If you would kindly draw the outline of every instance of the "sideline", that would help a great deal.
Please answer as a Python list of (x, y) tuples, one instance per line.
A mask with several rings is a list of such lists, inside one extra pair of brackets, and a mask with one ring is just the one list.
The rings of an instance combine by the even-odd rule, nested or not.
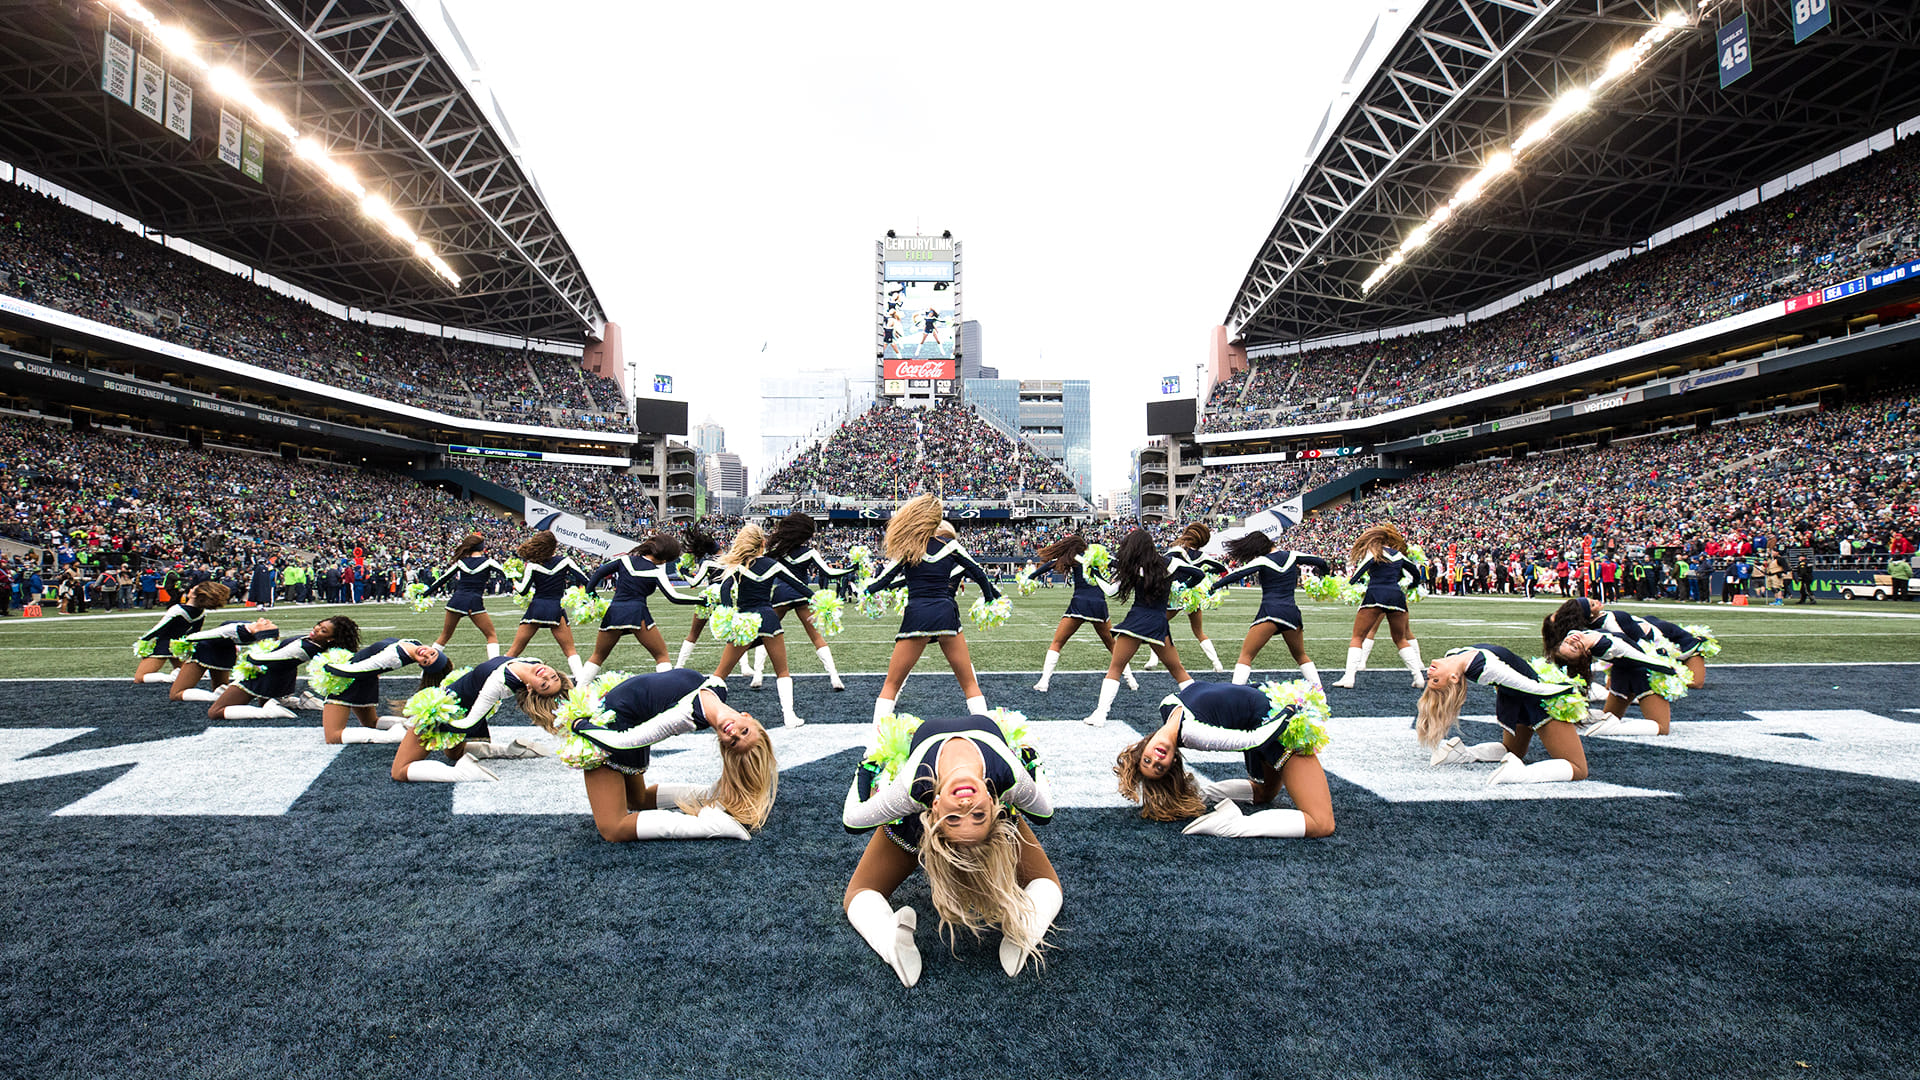
[[(1792, 667), (1837, 668), (1893, 666), (1920, 666), (1920, 661), (1846, 661), (1842, 662), (1756, 662), (1711, 664), (1709, 670), (1745, 668), (1777, 668)], [(128, 676), (108, 677), (0, 677), (0, 683), (75, 682), (119, 682), (135, 685)], [(1038, 669), (1021, 670), (975, 670), (978, 676), (1038, 676)], [(1056, 668), (1054, 675), (1104, 674), (1109, 669), (1074, 669)], [(841, 677), (864, 677), (885, 678), (886, 670), (873, 671), (842, 671)], [(824, 679), (828, 677), (824, 672), (796, 672), (791, 676), (796, 679)], [(418, 675), (388, 675), (381, 678), (417, 683)], [(1290, 673), (1297, 674), (1298, 669), (1256, 669), (1255, 674), (1266, 672), (1277, 674)], [(1379, 668), (1368, 671), (1393, 673), (1404, 669)], [(1203, 674), (1223, 674), (1223, 672), (1207, 672)]]

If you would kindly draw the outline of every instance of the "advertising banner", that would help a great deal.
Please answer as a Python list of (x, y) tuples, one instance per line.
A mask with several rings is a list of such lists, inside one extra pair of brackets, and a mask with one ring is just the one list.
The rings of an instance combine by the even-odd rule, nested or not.
[(192, 131), (192, 117), (193, 91), (191, 82), (169, 74), (168, 82), (165, 127), (183, 139), (190, 139)]
[(888, 380), (903, 380), (952, 379), (956, 377), (956, 361), (949, 356), (943, 359), (909, 359), (888, 357), (884, 362), (885, 373), (884, 378)]
[(264, 177), (264, 159), (266, 144), (264, 135), (250, 124), (244, 124), (240, 155), (240, 169), (246, 177), (256, 182), (262, 182)]
[[(950, 237), (910, 236), (885, 238), (880, 245), (877, 347), (879, 358), (889, 367), (882, 378), (954, 379), (960, 317), (957, 272), (958, 247)], [(918, 369), (911, 375), (896, 374), (891, 367), (897, 361), (946, 361), (942, 366)]]
[(136, 59), (135, 95), (133, 105), (138, 112), (157, 123), (164, 123), (166, 74), (161, 64), (142, 52)]
[(134, 89), (134, 53), (130, 44), (109, 32), (105, 34), (103, 57), (102, 89), (110, 95), (125, 104), (132, 104)]
[(583, 519), (529, 497), (524, 504), (525, 524), (537, 530), (551, 530), (560, 543), (595, 555), (603, 561), (624, 553), (639, 545), (637, 541), (609, 532), (588, 528)]

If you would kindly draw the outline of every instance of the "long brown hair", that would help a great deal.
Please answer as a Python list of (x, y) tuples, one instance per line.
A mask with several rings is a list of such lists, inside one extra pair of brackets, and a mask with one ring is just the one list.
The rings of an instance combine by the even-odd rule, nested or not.
[(1118, 585), (1116, 597), (1123, 602), (1131, 596), (1137, 596), (1137, 603), (1166, 605), (1171, 592), (1171, 577), (1165, 559), (1155, 547), (1151, 535), (1144, 529), (1136, 528), (1125, 537), (1112, 559), (1112, 573)]
[(1391, 523), (1383, 523), (1364, 530), (1356, 540), (1349, 552), (1349, 565), (1357, 565), (1365, 555), (1378, 556), (1383, 549), (1388, 548), (1404, 552), (1408, 544), (1398, 528)]
[(1186, 768), (1183, 756), (1177, 746), (1173, 751), (1167, 773), (1158, 779), (1147, 777), (1139, 768), (1148, 739), (1143, 737), (1119, 751), (1114, 768), (1119, 793), (1130, 801), (1142, 805), (1140, 816), (1147, 820), (1176, 821), (1199, 817), (1206, 813), (1206, 805), (1193, 774)]
[(1225, 552), (1233, 562), (1243, 565), (1254, 559), (1270, 553), (1273, 549), (1273, 541), (1263, 531), (1253, 530), (1227, 542), (1224, 546)]
[(456, 561), (469, 555), (477, 553), (484, 549), (486, 541), (483, 535), (477, 532), (470, 532), (459, 542), (454, 551), (452, 558)]
[(559, 702), (573, 689), (573, 681), (569, 674), (555, 669), (555, 673), (559, 682), (559, 687), (552, 695), (538, 694), (524, 685), (513, 691), (517, 706), (542, 729), (550, 732), (554, 732)]
[(542, 530), (519, 545), (516, 552), (519, 557), (528, 562), (544, 562), (554, 556), (558, 548), (557, 538), (551, 530)]
[(679, 540), (671, 534), (663, 532), (656, 532), (643, 541), (634, 551), (658, 565), (672, 566), (680, 557), (682, 550)]
[(887, 559), (915, 566), (925, 558), (927, 545), (942, 524), (943, 504), (934, 494), (924, 494), (906, 502), (893, 514), (886, 531), (884, 545)]
[(768, 533), (766, 552), (770, 556), (783, 559), (811, 541), (816, 531), (816, 524), (809, 514), (794, 512), (777, 519)]
[(224, 607), (231, 600), (231, 589), (221, 582), (208, 581), (195, 586), (186, 593), (186, 600), (188, 604), (206, 609), (218, 609)]
[(1065, 575), (1070, 575), (1077, 557), (1088, 549), (1089, 544), (1080, 533), (1074, 532), (1040, 549), (1038, 556), (1043, 563), (1050, 563), (1055, 572)]
[(1211, 528), (1203, 523), (1196, 522), (1188, 524), (1180, 535), (1176, 542), (1176, 546), (1188, 548), (1197, 551), (1208, 543), (1211, 537)]

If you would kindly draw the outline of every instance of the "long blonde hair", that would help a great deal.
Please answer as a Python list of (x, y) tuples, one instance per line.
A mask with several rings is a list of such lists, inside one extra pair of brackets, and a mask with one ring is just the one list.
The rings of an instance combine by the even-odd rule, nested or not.
[(697, 791), (680, 799), (677, 804), (684, 813), (697, 814), (703, 807), (716, 806), (753, 831), (758, 831), (765, 823), (775, 802), (779, 773), (776, 757), (765, 730), (757, 721), (747, 718), (759, 732), (759, 736), (747, 750), (740, 752), (721, 751), (722, 772), (718, 781), (711, 787)]
[(915, 566), (925, 557), (927, 545), (943, 522), (943, 504), (937, 495), (923, 494), (902, 505), (891, 518), (885, 536), (884, 545), (887, 559)]
[(1193, 774), (1186, 767), (1178, 747), (1173, 752), (1167, 773), (1158, 779), (1148, 777), (1139, 769), (1147, 739), (1141, 738), (1120, 751), (1114, 767), (1119, 793), (1130, 801), (1142, 805), (1140, 816), (1146, 820), (1177, 821), (1200, 817), (1208, 811)]
[[(970, 930), (977, 940), (985, 929), (998, 927), (1008, 941), (1031, 942), (1036, 915), (1031, 900), (1018, 883), (1018, 862), (1024, 840), (1016, 823), (1008, 817), (997, 817), (983, 840), (976, 844), (957, 844), (946, 837), (931, 810), (922, 813), (923, 832), (918, 859), (929, 883), (932, 904), (941, 921), (941, 930), (952, 948), (959, 929)], [(1040, 965), (1042, 942), (1033, 942), (1022, 955)]]
[(1438, 687), (1429, 685), (1420, 696), (1417, 707), (1416, 734), (1419, 744), (1430, 749), (1438, 747), (1457, 720), (1467, 695), (1467, 680), (1462, 677), (1451, 683), (1444, 683)]
[[(558, 689), (551, 695), (539, 694), (524, 685), (512, 692), (519, 709), (545, 731), (556, 732), (558, 704), (573, 688), (573, 680), (570, 675), (556, 669), (555, 674), (559, 683)], [(423, 671), (422, 686), (426, 684), (428, 674)], [(440, 677), (444, 680), (445, 672), (444, 668)]]
[(722, 558), (723, 565), (729, 567), (741, 567), (749, 564), (763, 553), (765, 549), (766, 539), (764, 530), (758, 525), (746, 524), (737, 532), (729, 549)]
[(1391, 523), (1383, 523), (1364, 530), (1356, 540), (1349, 552), (1349, 565), (1357, 565), (1365, 554), (1377, 556), (1383, 548), (1390, 548), (1404, 552), (1408, 544), (1398, 528)]

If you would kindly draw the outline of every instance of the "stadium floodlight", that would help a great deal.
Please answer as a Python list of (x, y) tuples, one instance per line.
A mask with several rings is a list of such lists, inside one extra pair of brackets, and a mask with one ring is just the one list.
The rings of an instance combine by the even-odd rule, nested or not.
[(101, 0), (102, 4), (138, 25), (172, 59), (204, 73), (211, 90), (248, 114), (261, 125), (286, 139), (294, 155), (320, 172), (331, 184), (356, 198), (364, 214), (405, 245), (443, 279), (458, 288), (462, 278), (379, 196), (371, 195), (352, 169), (334, 158), (314, 134), (303, 134), (282, 110), (261, 98), (243, 74), (226, 64), (214, 65), (201, 55), (199, 45), (188, 30), (176, 24), (162, 23), (157, 15), (138, 0)]
[(1495, 180), (1519, 167), (1517, 158), (1545, 142), (1569, 120), (1589, 109), (1602, 91), (1639, 69), (1657, 46), (1681, 30), (1697, 24), (1719, 0), (1699, 0), (1693, 16), (1680, 9), (1669, 11), (1630, 45), (1613, 53), (1599, 74), (1586, 85), (1573, 87), (1559, 96), (1545, 111), (1527, 124), (1507, 148), (1495, 148), (1447, 201), (1435, 209), (1423, 223), (1410, 232), (1390, 255), (1373, 269), (1361, 286), (1362, 295), (1368, 294), (1397, 268), (1406, 262), (1408, 254), (1426, 245), (1434, 234), (1452, 218), (1457, 210), (1479, 198)]

